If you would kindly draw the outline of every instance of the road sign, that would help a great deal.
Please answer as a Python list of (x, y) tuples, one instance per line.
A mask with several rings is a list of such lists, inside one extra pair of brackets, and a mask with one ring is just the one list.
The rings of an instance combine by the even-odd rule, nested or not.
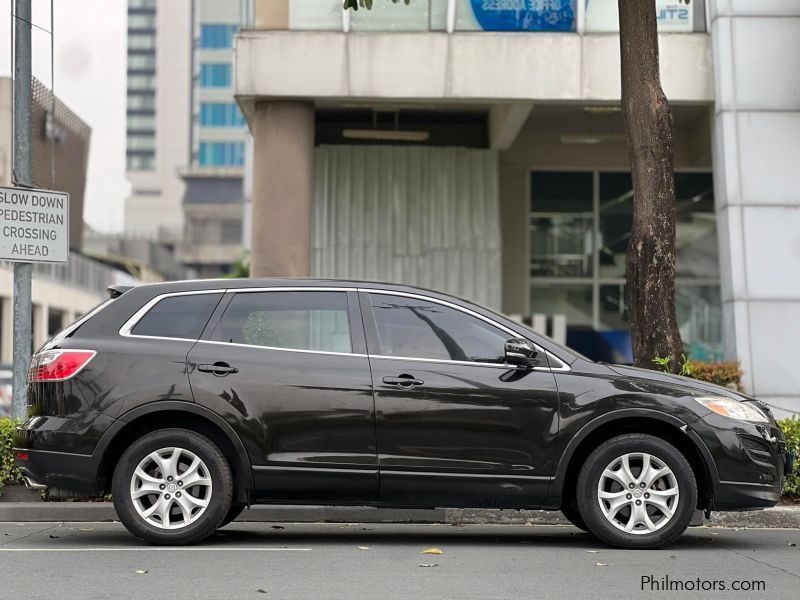
[(67, 262), (69, 250), (69, 193), (39, 189), (12, 187), (0, 187), (0, 260), (23, 262)]

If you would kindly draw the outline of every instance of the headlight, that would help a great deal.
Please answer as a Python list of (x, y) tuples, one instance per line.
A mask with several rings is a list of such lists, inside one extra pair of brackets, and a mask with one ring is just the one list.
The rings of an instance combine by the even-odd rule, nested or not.
[(709, 409), (723, 416), (736, 419), (755, 422), (768, 423), (769, 421), (767, 417), (762, 411), (750, 404), (723, 397), (695, 397), (694, 399)]

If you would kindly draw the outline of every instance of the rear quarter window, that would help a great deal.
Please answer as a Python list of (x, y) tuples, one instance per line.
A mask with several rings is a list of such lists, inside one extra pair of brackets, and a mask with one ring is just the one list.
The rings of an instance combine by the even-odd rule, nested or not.
[(173, 296), (164, 298), (152, 307), (131, 329), (132, 335), (173, 338), (179, 338), (195, 340), (199, 338), (214, 309), (222, 297), (221, 293), (211, 293), (207, 294), (193, 294)]

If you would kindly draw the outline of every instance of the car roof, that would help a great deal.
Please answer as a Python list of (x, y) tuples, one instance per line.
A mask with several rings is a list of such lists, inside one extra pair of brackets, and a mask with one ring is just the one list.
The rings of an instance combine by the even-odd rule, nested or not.
[(183, 280), (141, 285), (130, 289), (140, 290), (147, 289), (157, 295), (167, 293), (186, 291), (283, 287), (290, 287), (294, 286), (311, 287), (364, 288), (397, 291), (460, 299), (437, 291), (419, 287), (375, 281), (333, 279), (317, 278), (301, 278), (230, 278)]

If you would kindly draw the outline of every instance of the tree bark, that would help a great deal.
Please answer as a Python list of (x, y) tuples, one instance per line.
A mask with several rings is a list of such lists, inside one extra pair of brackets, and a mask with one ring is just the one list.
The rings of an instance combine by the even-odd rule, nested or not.
[(654, 368), (653, 358), (671, 356), (670, 369), (675, 373), (681, 369), (683, 348), (675, 312), (675, 232), (677, 207), (675, 197), (673, 127), (672, 113), (660, 82), (658, 43), (654, 0), (619, 0), (622, 97), (622, 108), (627, 138), (634, 193), (632, 230), (626, 260), (626, 294), (635, 366)]

